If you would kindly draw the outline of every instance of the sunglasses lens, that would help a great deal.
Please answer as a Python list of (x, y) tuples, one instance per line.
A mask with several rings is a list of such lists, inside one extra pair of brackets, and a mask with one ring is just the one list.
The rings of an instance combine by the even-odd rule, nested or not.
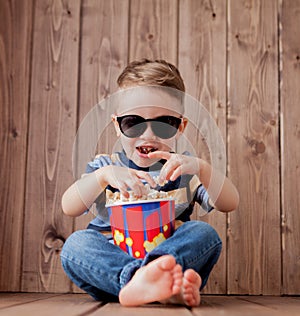
[(123, 134), (128, 137), (133, 138), (141, 136), (144, 132), (146, 130), (147, 126), (143, 119), (143, 118), (136, 116), (124, 116), (126, 117), (122, 117), (120, 122), (119, 123), (120, 128)]
[(157, 135), (159, 138), (166, 139), (173, 137), (177, 132), (177, 128), (166, 123), (155, 121), (153, 121), (151, 127), (152, 125), (152, 129), (155, 135)]
[(157, 119), (157, 120), (152, 122), (152, 129), (153, 131), (159, 138), (166, 139), (170, 138), (176, 135), (176, 134), (181, 122), (181, 119), (176, 117), (168, 116), (163, 116), (158, 118)]

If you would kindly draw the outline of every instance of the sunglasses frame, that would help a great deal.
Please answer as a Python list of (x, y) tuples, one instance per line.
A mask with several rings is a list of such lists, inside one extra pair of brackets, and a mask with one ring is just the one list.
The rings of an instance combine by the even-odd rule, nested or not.
[[(175, 136), (182, 122), (182, 116), (178, 117), (173, 116), (169, 115), (165, 115), (154, 118), (148, 119), (143, 118), (142, 116), (136, 115), (126, 115), (122, 116), (116, 116), (115, 118), (119, 126), (119, 128), (123, 135), (124, 135), (129, 138), (135, 138), (139, 137), (146, 131), (147, 127), (146, 128), (141, 130), (141, 132), (136, 135), (132, 136), (126, 133), (122, 127), (122, 122), (125, 118), (130, 117), (135, 117), (141, 120), (137, 123), (132, 126), (133, 127), (137, 125), (144, 124), (148, 122), (154, 122), (163, 123), (175, 129), (176, 129), (176, 131), (173, 135), (166, 137), (162, 137), (163, 135), (157, 132), (155, 128), (154, 129), (152, 123), (151, 125), (151, 129), (154, 134), (158, 137), (164, 139), (169, 139)], [(172, 118), (176, 124), (175, 126), (172, 125), (166, 122), (168, 118)]]

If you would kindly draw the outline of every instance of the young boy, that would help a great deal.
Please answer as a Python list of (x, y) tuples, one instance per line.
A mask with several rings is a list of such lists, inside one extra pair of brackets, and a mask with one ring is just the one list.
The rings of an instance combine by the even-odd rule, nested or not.
[[(199, 221), (190, 221), (190, 215), (196, 201), (208, 212), (215, 208), (224, 212), (231, 211), (237, 208), (239, 200), (238, 193), (229, 179), (221, 175), (221, 189), (217, 196), (210, 196), (209, 186), (213, 171), (211, 166), (206, 161), (188, 154), (175, 154), (175, 144), (187, 125), (187, 119), (183, 117), (182, 99), (178, 96), (185, 91), (184, 83), (176, 67), (162, 60), (151, 61), (146, 59), (129, 64), (118, 78), (119, 88), (125, 93), (113, 118), (116, 131), (122, 145), (123, 151), (109, 155), (100, 155), (87, 165), (87, 174), (70, 186), (63, 196), (62, 201), (63, 212), (71, 216), (79, 216), (96, 201), (98, 215), (85, 230), (75, 232), (67, 239), (61, 254), (62, 264), (66, 273), (75, 284), (84, 290), (97, 300), (119, 300), (123, 306), (134, 306), (152, 302), (183, 304), (189, 306), (196, 306), (200, 304), (200, 291), (205, 285), (209, 275), (221, 252), (221, 241), (214, 229), (206, 223)], [(145, 194), (145, 181), (154, 188), (164, 191), (178, 190), (181, 197), (176, 209), (176, 218), (184, 222), (175, 230), (174, 234), (151, 251), (142, 259), (133, 258), (107, 239), (105, 232), (110, 229), (109, 220), (105, 204), (105, 192), (107, 188), (114, 191), (118, 190), (123, 196), (128, 197), (130, 189), (138, 198)], [(135, 93), (134, 88), (145, 87), (142, 93)], [(154, 180), (154, 176), (158, 176), (158, 185)]]

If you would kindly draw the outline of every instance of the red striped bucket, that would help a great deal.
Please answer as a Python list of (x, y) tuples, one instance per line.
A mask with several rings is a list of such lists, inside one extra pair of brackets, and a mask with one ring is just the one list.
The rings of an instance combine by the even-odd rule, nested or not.
[(160, 199), (156, 200), (149, 200), (130, 202), (124, 202), (120, 204), (107, 205), (114, 242), (117, 245), (123, 250), (135, 258), (142, 258), (149, 252), (173, 234), (175, 225), (175, 204), (173, 199)]

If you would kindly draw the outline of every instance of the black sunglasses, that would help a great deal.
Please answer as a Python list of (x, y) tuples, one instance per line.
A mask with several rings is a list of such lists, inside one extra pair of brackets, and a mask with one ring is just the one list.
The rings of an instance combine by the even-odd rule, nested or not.
[(122, 133), (126, 136), (130, 138), (135, 138), (140, 136), (146, 131), (147, 127), (147, 122), (150, 122), (153, 133), (158, 137), (163, 139), (167, 139), (175, 136), (182, 121), (182, 118), (171, 116), (161, 116), (156, 118), (150, 119), (146, 119), (140, 116), (136, 115), (127, 115), (123, 116), (116, 117), (120, 129)]

